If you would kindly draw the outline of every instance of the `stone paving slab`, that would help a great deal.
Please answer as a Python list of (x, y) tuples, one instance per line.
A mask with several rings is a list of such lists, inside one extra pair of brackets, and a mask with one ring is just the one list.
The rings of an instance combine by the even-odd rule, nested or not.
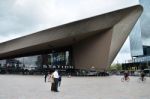
[(146, 82), (143, 83), (138, 81), (138, 77), (130, 77), (130, 81), (128, 82), (121, 82), (121, 80), (120, 80), (122, 76), (118, 76), (100, 77), (73, 77), (69, 78), (65, 77), (62, 77), (62, 83), (60, 89), (59, 87), (60, 92), (55, 93), (50, 91), (50, 86), (51, 86), (50, 82), (45, 83), (44, 80), (44, 76), (36, 76), (10, 75), (0, 75), (0, 99), (150, 99), (150, 78), (146, 78)]

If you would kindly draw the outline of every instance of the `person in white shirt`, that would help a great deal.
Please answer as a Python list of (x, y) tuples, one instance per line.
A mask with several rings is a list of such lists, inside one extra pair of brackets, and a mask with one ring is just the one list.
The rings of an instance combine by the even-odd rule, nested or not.
[(51, 91), (58, 92), (58, 83), (59, 75), (57, 70), (55, 70), (52, 74), (51, 76), (54, 80), (54, 82), (52, 82), (51, 89)]
[(54, 78), (59, 78), (59, 75), (57, 70), (55, 70), (52, 75), (53, 75)]

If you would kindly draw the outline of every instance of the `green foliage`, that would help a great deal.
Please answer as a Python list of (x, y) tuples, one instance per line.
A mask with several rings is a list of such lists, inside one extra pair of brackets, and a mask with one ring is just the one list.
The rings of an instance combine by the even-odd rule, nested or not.
[(122, 65), (120, 64), (112, 64), (108, 69), (108, 71), (121, 71), (122, 69)]

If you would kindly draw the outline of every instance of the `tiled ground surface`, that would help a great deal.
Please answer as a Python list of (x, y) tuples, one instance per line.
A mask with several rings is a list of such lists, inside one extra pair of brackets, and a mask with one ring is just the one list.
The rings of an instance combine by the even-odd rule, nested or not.
[(150, 99), (150, 78), (147, 78), (145, 83), (138, 82), (138, 77), (130, 77), (131, 80), (128, 82), (121, 82), (121, 76), (98, 77), (73, 77), (69, 78), (65, 77), (62, 77), (62, 84), (60, 88), (59, 87), (60, 92), (56, 93), (50, 91), (50, 82), (44, 83), (44, 76), (32, 76), (12, 75), (0, 75), (0, 99)]

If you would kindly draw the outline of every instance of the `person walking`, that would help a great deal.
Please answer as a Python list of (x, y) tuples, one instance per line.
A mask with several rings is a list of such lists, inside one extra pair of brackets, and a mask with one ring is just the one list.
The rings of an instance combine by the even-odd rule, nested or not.
[(145, 79), (145, 77), (144, 79), (145, 75), (144, 71), (141, 71), (140, 78), (141, 76), (141, 81), (144, 81)]
[(60, 88), (62, 77), (61, 79), (61, 75), (59, 73), (58, 84)]
[(44, 73), (44, 80), (46, 84), (47, 75), (48, 77), (48, 72), (46, 70)]

